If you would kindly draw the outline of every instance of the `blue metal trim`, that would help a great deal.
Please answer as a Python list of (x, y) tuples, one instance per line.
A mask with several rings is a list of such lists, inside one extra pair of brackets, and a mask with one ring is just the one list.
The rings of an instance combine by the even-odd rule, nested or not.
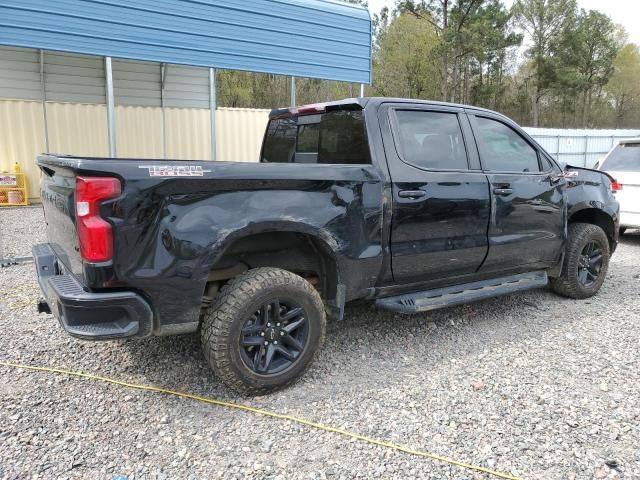
[(115, 0), (9, 0), (0, 4), (0, 45), (5, 45), (160, 62), (316, 78), (321, 78), (371, 84), (372, 28), (368, 11), (361, 7), (329, 0), (252, 0), (242, 4), (229, 0), (134, 0), (126, 2)]

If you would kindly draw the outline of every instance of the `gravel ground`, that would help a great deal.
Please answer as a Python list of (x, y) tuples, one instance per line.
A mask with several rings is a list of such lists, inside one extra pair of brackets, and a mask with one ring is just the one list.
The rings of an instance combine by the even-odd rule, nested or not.
[[(197, 337), (192, 336), (109, 343), (85, 343), (66, 336), (51, 315), (35, 314), (33, 303), (38, 296), (32, 264), (0, 269), (0, 360), (72, 369), (244, 403), (304, 418), (533, 479), (640, 478), (640, 344), (640, 234), (630, 234), (623, 239), (601, 294), (588, 301), (565, 300), (544, 289), (412, 317), (402, 317), (361, 304), (348, 308), (346, 321), (329, 324), (326, 344), (309, 373), (294, 387), (273, 395), (252, 399), (237, 398), (217, 382), (204, 362)], [(84, 380), (0, 367), (0, 478), (111, 478), (116, 475), (153, 479), (216, 478), (341, 479), (362, 478), (478, 479), (491, 477), (430, 460), (418, 458), (286, 422), (191, 401)], [(15, 255), (28, 254), (30, 244), (43, 238), (40, 209), (0, 210), (0, 223), (5, 249)], [(20, 233), (7, 235), (6, 228), (20, 219)]]

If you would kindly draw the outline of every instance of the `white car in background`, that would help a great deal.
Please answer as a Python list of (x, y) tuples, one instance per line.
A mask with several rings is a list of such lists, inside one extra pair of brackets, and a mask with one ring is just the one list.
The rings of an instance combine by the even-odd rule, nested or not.
[(611, 175), (617, 181), (612, 184), (617, 199), (620, 204), (620, 233), (623, 234), (627, 228), (640, 228), (640, 138), (622, 139), (596, 168)]

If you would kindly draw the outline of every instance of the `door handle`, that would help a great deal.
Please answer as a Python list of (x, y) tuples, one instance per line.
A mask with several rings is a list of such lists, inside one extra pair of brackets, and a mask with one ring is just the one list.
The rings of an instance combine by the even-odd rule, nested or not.
[(508, 196), (512, 194), (513, 194), (513, 189), (509, 188), (504, 188), (500, 187), (502, 188), (494, 188), (493, 192), (495, 195), (504, 196)]
[(428, 194), (423, 190), (402, 190), (398, 192), (398, 196), (401, 198), (416, 199), (425, 197)]

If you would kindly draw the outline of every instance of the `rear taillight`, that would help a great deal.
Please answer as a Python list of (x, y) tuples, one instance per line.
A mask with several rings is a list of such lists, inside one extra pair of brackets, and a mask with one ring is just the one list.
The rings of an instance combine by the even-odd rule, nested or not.
[(611, 184), (611, 189), (614, 193), (623, 189), (623, 185), (617, 181), (615, 179)]
[(76, 177), (76, 188), (75, 192), (77, 228), (81, 255), (84, 260), (91, 262), (104, 262), (112, 259), (113, 253), (113, 238), (111, 225), (100, 217), (100, 205), (103, 201), (118, 197), (121, 192), (121, 185), (119, 179), (108, 177)]

